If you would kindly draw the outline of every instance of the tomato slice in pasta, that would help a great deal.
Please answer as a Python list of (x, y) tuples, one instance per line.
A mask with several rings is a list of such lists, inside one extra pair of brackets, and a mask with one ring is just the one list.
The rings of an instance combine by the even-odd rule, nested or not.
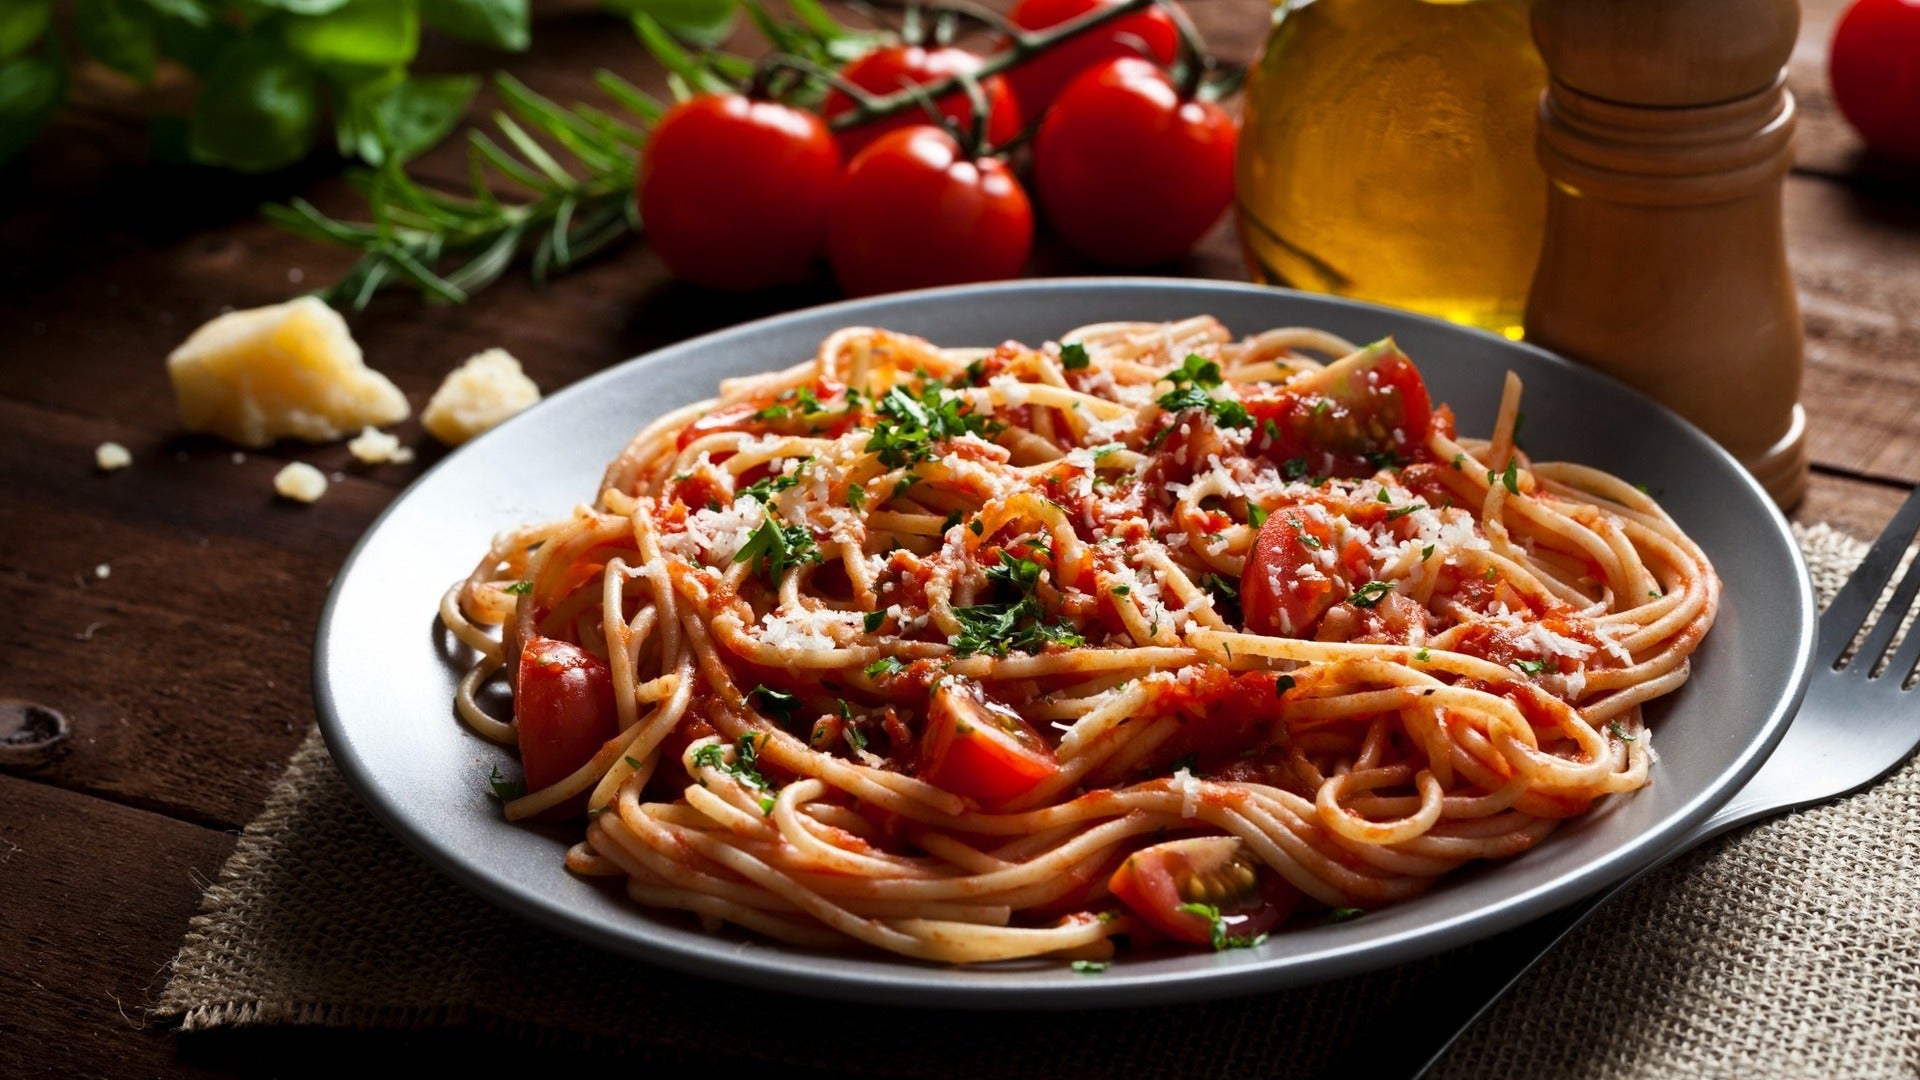
[(1003, 806), (1061, 770), (1053, 752), (1018, 713), (988, 700), (976, 682), (950, 677), (938, 683), (932, 696), (920, 757), (920, 779), (989, 807)]
[[(535, 792), (563, 779), (594, 757), (604, 743), (618, 732), (618, 717), (610, 671), (604, 662), (578, 645), (550, 638), (535, 637), (523, 648), (515, 688), (515, 716), (526, 788)], [(585, 794), (540, 815), (541, 820), (560, 820), (585, 812)]]

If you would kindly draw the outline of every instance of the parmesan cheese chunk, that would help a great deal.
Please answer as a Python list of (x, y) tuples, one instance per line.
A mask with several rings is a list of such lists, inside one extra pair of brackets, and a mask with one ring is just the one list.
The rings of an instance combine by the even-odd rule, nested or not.
[(382, 463), (405, 464), (413, 461), (414, 453), (412, 449), (401, 445), (399, 437), (367, 426), (361, 433), (348, 443), (348, 449), (358, 461), (367, 464), (378, 464)]
[(491, 349), (474, 356), (450, 373), (432, 396), (420, 419), (430, 435), (450, 446), (458, 446), (541, 400), (539, 388), (523, 372), (519, 362), (503, 349)]
[(288, 499), (305, 503), (314, 503), (324, 496), (328, 488), (328, 480), (316, 467), (303, 462), (293, 462), (282, 468), (274, 477), (275, 492)]
[(365, 426), (390, 424), (405, 419), (411, 411), (402, 392), (385, 376), (368, 368), (341, 315), (316, 298), (304, 297), (287, 303), (221, 315), (198, 329), (167, 358), (181, 421), (188, 430), (214, 434), (239, 445), (258, 448), (286, 436), (319, 443), (338, 439)]
[(111, 471), (129, 467), (132, 462), (132, 455), (126, 447), (115, 442), (105, 442), (96, 447), (95, 460), (97, 468), (102, 471)]

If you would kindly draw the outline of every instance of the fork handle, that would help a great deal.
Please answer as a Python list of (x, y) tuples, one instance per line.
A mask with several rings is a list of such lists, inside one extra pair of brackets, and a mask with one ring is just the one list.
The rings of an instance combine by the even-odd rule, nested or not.
[(1775, 764), (1782, 758), (1776, 753), (1728, 802), (1647, 867), (1602, 891), (1503, 934), (1492, 954), (1459, 972), (1460, 979), (1442, 1000), (1422, 1002), (1419, 1023), (1409, 1025), (1405, 1036), (1386, 1045), (1368, 1044), (1368, 1071), (1374, 1075), (1407, 1077), (1417, 1080), (1433, 1067), (1440, 1057), (1559, 942), (1611, 899), (1644, 876), (1716, 835), (1804, 800), (1794, 798), (1793, 774)]

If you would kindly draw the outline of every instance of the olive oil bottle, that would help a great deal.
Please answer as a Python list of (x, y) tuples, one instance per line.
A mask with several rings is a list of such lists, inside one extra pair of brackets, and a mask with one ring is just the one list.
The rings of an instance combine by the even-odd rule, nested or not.
[(1526, 0), (1276, 0), (1273, 25), (1264, 54), (1249, 75), (1236, 175), (1238, 230), (1251, 272), (1257, 281), (1396, 305), (1517, 337), (1543, 230), (1546, 181), (1535, 156), (1536, 112), (1546, 73), (1530, 35)]

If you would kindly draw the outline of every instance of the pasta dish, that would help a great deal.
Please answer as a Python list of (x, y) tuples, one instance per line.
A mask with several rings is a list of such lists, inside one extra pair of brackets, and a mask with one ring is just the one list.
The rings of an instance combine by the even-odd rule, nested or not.
[[(719, 397), (668, 413), (644, 428), (609, 466), (596, 500), (561, 520), (506, 531), (440, 605), (443, 623), (476, 654), (455, 705), (473, 731), (519, 750), (525, 783), (495, 777), (509, 819), (584, 820), (568, 868), (620, 882), (634, 901), (805, 947), (868, 946), (927, 961), (960, 963), (1047, 956), (1097, 969), (1121, 949), (1250, 947), (1289, 927), (1349, 917), (1417, 895), (1459, 865), (1522, 853), (1602, 797), (1646, 786), (1655, 757), (1641, 706), (1681, 685), (1718, 605), (1719, 583), (1702, 552), (1643, 490), (1589, 466), (1534, 461), (1521, 449), (1520, 380), (1510, 373), (1491, 438), (1465, 438), (1391, 340), (1360, 348), (1317, 329), (1279, 329), (1236, 340), (1214, 319), (1084, 326), (1038, 347), (948, 348), (876, 328), (841, 329), (798, 367), (721, 383)], [(513, 720), (492, 716), (486, 698), (495, 682), (512, 686)]]

